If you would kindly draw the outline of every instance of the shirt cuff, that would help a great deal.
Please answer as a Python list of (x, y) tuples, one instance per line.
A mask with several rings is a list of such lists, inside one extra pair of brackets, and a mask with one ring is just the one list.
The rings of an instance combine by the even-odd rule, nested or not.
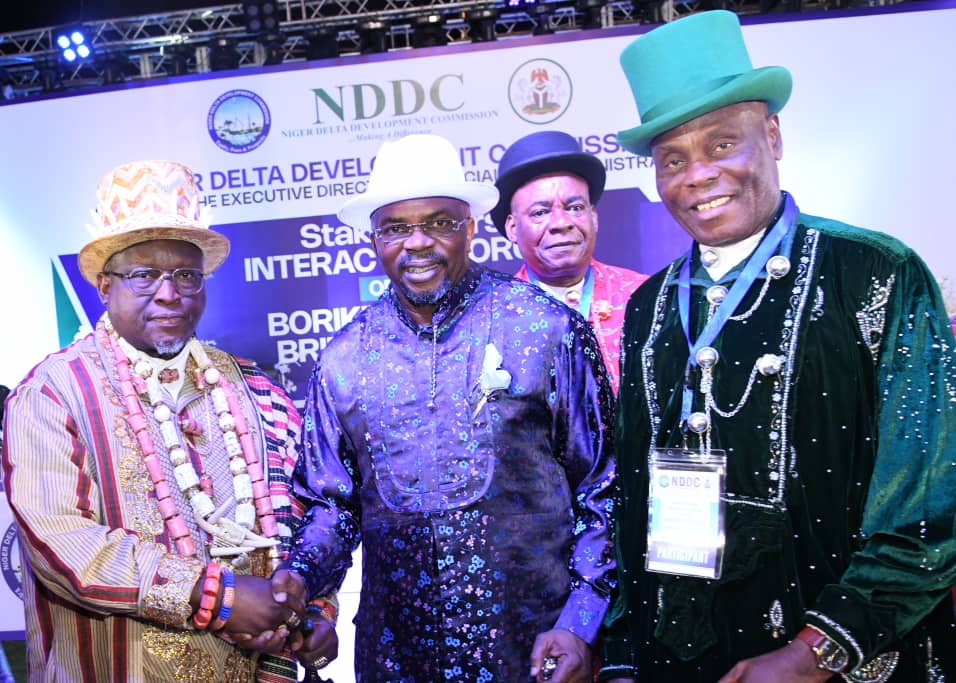
[(588, 584), (581, 584), (581, 586), (572, 591), (554, 627), (572, 632), (590, 645), (594, 645), (604, 617), (609, 605), (609, 598), (597, 594)]

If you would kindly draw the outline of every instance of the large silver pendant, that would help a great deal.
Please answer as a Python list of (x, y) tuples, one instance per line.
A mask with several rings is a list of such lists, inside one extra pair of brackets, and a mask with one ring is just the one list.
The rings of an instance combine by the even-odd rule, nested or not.
[(728, 292), (727, 288), (721, 285), (713, 285), (706, 290), (706, 297), (710, 305), (719, 306), (725, 298)]
[(758, 358), (756, 362), (757, 369), (762, 375), (767, 376), (778, 374), (781, 371), (784, 359), (781, 356), (773, 354), (765, 354)]
[(687, 425), (690, 430), (698, 434), (702, 434), (709, 428), (710, 422), (709, 418), (704, 412), (693, 412), (688, 416)]
[(779, 279), (785, 276), (789, 273), (791, 266), (789, 259), (785, 256), (781, 255), (775, 255), (769, 259), (766, 265), (766, 269), (771, 278), (775, 279)]
[(711, 369), (716, 365), (719, 359), (719, 354), (715, 348), (708, 346), (699, 349), (696, 354), (696, 361), (699, 366), (704, 369)]

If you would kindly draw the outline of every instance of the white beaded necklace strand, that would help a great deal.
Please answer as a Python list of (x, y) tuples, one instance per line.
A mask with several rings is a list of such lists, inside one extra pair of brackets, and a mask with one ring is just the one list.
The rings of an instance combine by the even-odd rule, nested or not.
[[(198, 475), (181, 442), (170, 410), (162, 400), (162, 390), (151, 365), (137, 350), (116, 335), (109, 325), (111, 346), (116, 360), (127, 408), (159, 499), (161, 512), (181, 554), (195, 556), (195, 548), (184, 531), (181, 517), (168, 496), (160, 496), (166, 485), (155, 457), (155, 447), (142, 419), (142, 408), (136, 394), (145, 394), (156, 420), (171, 462), (178, 487), (193, 509), (195, 522), (213, 538), (210, 554), (215, 557), (241, 556), (257, 548), (268, 546), (272, 560), (277, 559), (278, 531), (267, 484), (242, 412), (230, 386), (212, 364), (200, 343), (194, 338), (187, 343), (189, 352), (198, 367), (195, 379), (200, 389), (208, 385), (230, 462), (236, 506), (234, 522), (222, 516), (231, 499), (216, 509), (211, 496), (211, 490)], [(252, 533), (258, 515), (264, 536)], [(132, 377), (127, 369), (132, 362)]]

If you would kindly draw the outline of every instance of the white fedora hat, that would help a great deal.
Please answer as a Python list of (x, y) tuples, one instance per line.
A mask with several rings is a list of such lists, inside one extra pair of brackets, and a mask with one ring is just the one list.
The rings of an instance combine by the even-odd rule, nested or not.
[(370, 215), (381, 207), (400, 201), (431, 197), (450, 197), (470, 204), (472, 217), (481, 217), (497, 204), (499, 192), (494, 185), (478, 182), (466, 181), (458, 152), (448, 140), (436, 135), (414, 134), (395, 141), (383, 143), (378, 152), (365, 192), (348, 200), (338, 212), (338, 218), (344, 223), (359, 229), (370, 230)]

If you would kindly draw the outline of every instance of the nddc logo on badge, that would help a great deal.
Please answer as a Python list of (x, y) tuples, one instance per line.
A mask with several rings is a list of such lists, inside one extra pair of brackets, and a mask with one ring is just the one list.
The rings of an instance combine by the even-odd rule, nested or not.
[(262, 144), (268, 135), (271, 125), (271, 116), (268, 107), (262, 98), (252, 91), (236, 89), (226, 92), (215, 100), (210, 108), (207, 118), (207, 130), (217, 146), (230, 153), (244, 153), (254, 150)]
[(524, 63), (516, 69), (510, 80), (508, 88), (509, 101), (515, 113), (522, 119), (530, 123), (542, 125), (552, 123), (566, 112), (572, 98), (572, 87), (571, 80), (566, 70), (558, 63), (548, 59), (535, 59)]

